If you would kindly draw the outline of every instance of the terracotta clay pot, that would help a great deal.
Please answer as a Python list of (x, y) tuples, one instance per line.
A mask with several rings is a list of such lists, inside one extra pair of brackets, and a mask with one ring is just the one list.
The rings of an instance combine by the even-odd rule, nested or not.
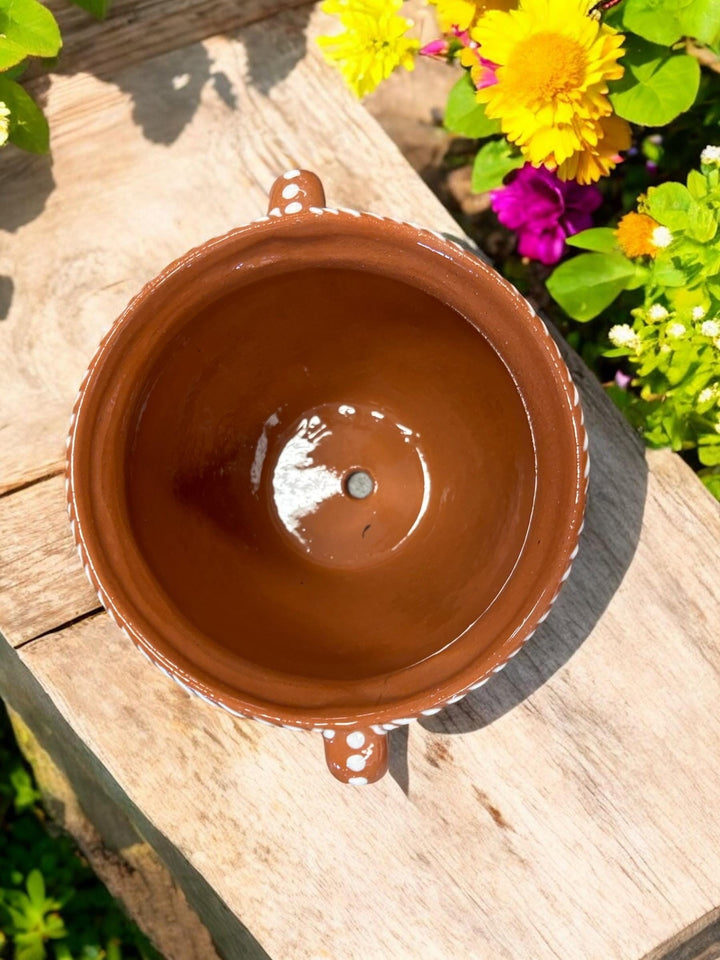
[(145, 287), (114, 325), (92, 361), (76, 402), (69, 439), (68, 502), (73, 532), (86, 571), (109, 615), (148, 658), (188, 690), (242, 717), (323, 732), (327, 764), (338, 779), (353, 783), (372, 782), (386, 772), (386, 732), (458, 700), (503, 667), (545, 619), (575, 556), (584, 511), (588, 470), (587, 442), (577, 391), (546, 327), (519, 294), (482, 261), (437, 233), (376, 215), (327, 208), (319, 179), (306, 171), (289, 171), (271, 189), (270, 215), (192, 250)]

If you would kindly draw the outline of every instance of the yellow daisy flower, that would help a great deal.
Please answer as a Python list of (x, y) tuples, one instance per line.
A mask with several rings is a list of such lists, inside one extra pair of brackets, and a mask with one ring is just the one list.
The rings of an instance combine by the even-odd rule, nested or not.
[(337, 15), (345, 28), (340, 34), (332, 36), (320, 36), (318, 41), (326, 60), (339, 68), (349, 86), (359, 98), (370, 93), (399, 66), (412, 71), (415, 65), (414, 57), (420, 45), (418, 40), (410, 39), (405, 36), (406, 31), (412, 26), (412, 22), (396, 13), (402, 6), (402, 0), (327, 0), (321, 7), (325, 12)]
[(436, 12), (440, 28), (443, 33), (451, 32), (455, 28), (461, 31), (468, 29), (480, 16), (490, 9), (503, 10), (513, 9), (517, 4), (517, 0), (429, 0), (437, 8)]
[(621, 78), (625, 69), (616, 61), (625, 53), (621, 46), (625, 37), (588, 15), (589, 0), (520, 0), (519, 9), (510, 12), (491, 11), (485, 14), (471, 31), (471, 37), (479, 43), (482, 56), (498, 65), (496, 84), (477, 91), (477, 100), (486, 103), (486, 116), (498, 119), (507, 138), (518, 145), (530, 164), (554, 169), (561, 179), (575, 179), (581, 183), (589, 183), (607, 174), (619, 159), (618, 152), (630, 146), (630, 128), (626, 122), (612, 115), (612, 107), (607, 97), (608, 81)]

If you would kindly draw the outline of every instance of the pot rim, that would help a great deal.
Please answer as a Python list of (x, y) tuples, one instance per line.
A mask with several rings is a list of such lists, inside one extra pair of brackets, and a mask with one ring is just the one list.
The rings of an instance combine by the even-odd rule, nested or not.
[[(74, 538), (85, 571), (110, 617), (150, 661), (187, 690), (235, 714), (285, 726), (323, 729), (367, 723), (385, 731), (423, 715), (431, 715), (481, 686), (515, 656), (547, 616), (570, 572), (582, 530), (589, 472), (588, 443), (577, 389), (547, 327), (518, 292), (483, 261), (456, 242), (435, 231), (403, 221), (343, 208), (311, 207), (291, 216), (275, 215), (263, 217), (193, 249), (170, 264), (134, 297), (101, 343), (82, 382), (73, 410), (68, 440), (67, 504)], [(105, 555), (86, 497), (81, 463), (92, 438), (89, 398), (102, 395), (110, 364), (132, 348), (134, 329), (141, 324), (145, 307), (203, 277), (213, 277), (212, 270), (237, 263), (240, 254), (263, 245), (292, 244), (316, 237), (329, 246), (342, 234), (375, 245), (383, 241), (398, 251), (423, 247), (438, 272), (441, 266), (495, 287), (519, 321), (515, 332), (527, 347), (534, 343), (535, 358), (544, 357), (543, 375), (556, 386), (558, 422), (564, 417), (564, 440), (573, 453), (573, 469), (567, 475), (570, 509), (562, 524), (556, 517), (552, 530), (554, 549), (544, 574), (544, 586), (524, 616), (489, 652), (483, 649), (477, 659), (444, 680), (372, 708), (361, 709), (338, 706), (292, 706), (248, 695), (211, 677), (198, 675), (192, 664), (160, 636), (148, 636), (131, 593)], [(473, 316), (458, 310), (490, 343), (502, 361), (508, 365), (499, 344)], [(547, 502), (536, 502), (530, 522), (531, 526), (540, 509), (548, 510), (550, 491), (542, 490), (537, 491)], [(405, 275), (404, 282), (423, 289), (426, 285)], [(462, 636), (478, 628), (476, 620)], [(214, 286), (210, 298), (221, 295)], [(519, 395), (526, 397), (516, 379)], [(535, 425), (530, 422), (535, 441)]]

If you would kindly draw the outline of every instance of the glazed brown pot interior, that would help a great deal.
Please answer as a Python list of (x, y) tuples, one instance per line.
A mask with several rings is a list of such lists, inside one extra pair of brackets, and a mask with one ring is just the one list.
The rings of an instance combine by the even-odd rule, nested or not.
[(212, 242), (175, 264), (133, 302), (98, 352), (80, 403), (70, 464), (79, 521), (93, 568), (114, 610), (153, 658), (195, 689), (231, 707), (291, 722), (408, 715), (476, 679), (518, 647), (554, 595), (576, 541), (583, 508), (576, 433), (566, 377), (544, 328), (515, 292), (482, 263), (439, 237), (399, 224), (346, 214), (306, 215), (255, 224)]

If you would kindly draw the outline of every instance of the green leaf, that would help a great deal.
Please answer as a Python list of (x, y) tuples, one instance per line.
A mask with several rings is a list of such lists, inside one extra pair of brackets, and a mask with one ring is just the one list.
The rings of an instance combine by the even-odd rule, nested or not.
[(700, 437), (698, 443), (698, 455), (700, 462), (706, 466), (715, 466), (720, 465), (720, 435), (711, 435), (705, 435)]
[(0, 7), (0, 69), (4, 70), (20, 61), (26, 56), (53, 57), (57, 55), (62, 43), (59, 28), (53, 15), (44, 5), (35, 0), (6, 0)]
[(16, 941), (16, 951), (15, 956), (16, 960), (46, 960), (47, 956), (42, 940), (42, 937), (38, 934), (29, 934), (14, 938)]
[(606, 253), (614, 252), (617, 248), (615, 232), (612, 228), (602, 227), (600, 228), (591, 228), (577, 233), (566, 238), (566, 243), (570, 246), (576, 247), (585, 250)]
[(40, 911), (44, 911), (45, 903), (45, 885), (42, 873), (38, 870), (34, 868), (28, 875), (26, 882), (26, 887), (30, 901), (35, 908)]
[(468, 73), (464, 72), (452, 88), (448, 96), (446, 107), (444, 123), (446, 129), (472, 139), (483, 138), (500, 132), (500, 121), (486, 118), (485, 105), (478, 102), (475, 97), (475, 88)]
[(666, 261), (660, 261), (653, 264), (652, 276), (654, 281), (660, 285), (673, 288), (684, 286), (687, 282), (687, 276), (683, 271), (675, 267), (670, 263)]
[(47, 153), (49, 148), (49, 134), (47, 121), (39, 107), (20, 85), (0, 75), (0, 101), (4, 102), (12, 113), (9, 119), (9, 140), (21, 148), (36, 153)]
[(72, 0), (73, 3), (90, 13), (98, 19), (104, 19), (108, 12), (111, 4), (111, 0)]
[(699, 476), (702, 481), (710, 492), (716, 499), (720, 500), (720, 469), (716, 468), (710, 468), (699, 471)]
[(501, 186), (506, 175), (513, 170), (523, 166), (524, 160), (521, 155), (515, 153), (505, 139), (491, 141), (486, 144), (478, 151), (473, 165), (472, 178), (472, 190), (478, 193), (487, 191)]
[(672, 230), (683, 230), (686, 225), (688, 213), (693, 202), (689, 191), (682, 184), (674, 182), (667, 182), (657, 187), (652, 187), (648, 190), (646, 205), (648, 213), (661, 224)]
[(686, 231), (689, 236), (701, 243), (707, 243), (713, 239), (717, 231), (718, 222), (715, 216), (710, 208), (693, 201), (689, 211)]
[(694, 1), (680, 8), (679, 17), (681, 24), (682, 34), (694, 38), (704, 44), (714, 47), (720, 42), (720, 17), (717, 0), (692, 0)]
[(691, 170), (688, 175), (687, 180), (687, 188), (691, 196), (695, 199), (702, 199), (707, 195), (708, 189), (706, 178), (697, 170)]
[(626, 0), (622, 7), (622, 28), (655, 43), (670, 46), (682, 36), (683, 32), (680, 19), (680, 10), (682, 0)]
[(634, 123), (647, 126), (663, 126), (691, 107), (697, 94), (700, 80), (700, 66), (694, 57), (680, 53), (671, 53), (665, 48), (634, 37), (622, 62), (625, 67), (625, 75), (613, 85), (610, 99), (618, 115)]
[(622, 255), (614, 253), (589, 253), (580, 255), (560, 265), (548, 279), (547, 286), (552, 296), (571, 317), (582, 322), (588, 321), (596, 316), (612, 302), (634, 277), (635, 271), (634, 265)]

